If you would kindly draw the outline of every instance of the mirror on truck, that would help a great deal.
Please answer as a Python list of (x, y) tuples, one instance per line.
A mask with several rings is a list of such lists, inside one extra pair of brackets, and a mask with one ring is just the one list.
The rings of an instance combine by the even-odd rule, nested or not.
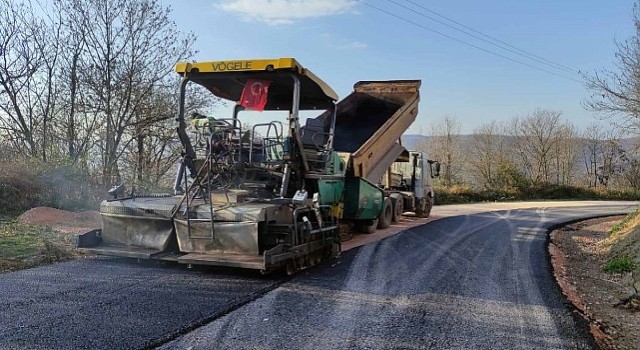
[(431, 170), (431, 175), (433, 178), (438, 177), (439, 177), (440, 171), (440, 164), (438, 161), (428, 160)]

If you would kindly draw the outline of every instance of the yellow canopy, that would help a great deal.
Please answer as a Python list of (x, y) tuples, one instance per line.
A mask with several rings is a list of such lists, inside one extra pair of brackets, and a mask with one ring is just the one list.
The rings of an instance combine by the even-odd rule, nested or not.
[(294, 84), (291, 74), (297, 76), (301, 83), (300, 100), (300, 109), (326, 109), (331, 107), (338, 98), (337, 94), (323, 81), (308, 70), (304, 68), (293, 58), (280, 58), (276, 59), (261, 59), (199, 62), (195, 63), (183, 62), (177, 63), (175, 67), (176, 72), (192, 81), (205, 87), (218, 97), (236, 102), (240, 100), (247, 79), (256, 79), (270, 81), (266, 110), (291, 109), (293, 98), (293, 88)]

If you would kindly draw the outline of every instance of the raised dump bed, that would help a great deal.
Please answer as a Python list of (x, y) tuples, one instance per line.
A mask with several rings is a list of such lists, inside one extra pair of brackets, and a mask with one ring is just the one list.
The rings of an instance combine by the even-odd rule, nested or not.
[(401, 136), (413, 122), (417, 115), (418, 109), (420, 80), (399, 80), (397, 81), (362, 81), (354, 85), (354, 92), (338, 103), (333, 147), (334, 151), (350, 154), (344, 156), (353, 170), (353, 176), (364, 178), (371, 182), (377, 182), (403, 151), (404, 149), (398, 142)]
[[(351, 94), (336, 104), (335, 123), (331, 133), (332, 110), (314, 119), (308, 119), (303, 130), (303, 136), (313, 140), (318, 138), (317, 134), (329, 136), (333, 134), (332, 148), (347, 165), (344, 180), (344, 192), (341, 197), (342, 205), (339, 216), (341, 219), (352, 220), (368, 233), (375, 230), (377, 220), (383, 210), (390, 205), (383, 189), (378, 185), (384, 174), (405, 150), (398, 141), (401, 136), (414, 121), (418, 111), (420, 80), (397, 80), (393, 81), (363, 81), (356, 83)], [(331, 191), (321, 188), (324, 195)], [(314, 132), (318, 127), (323, 133)]]

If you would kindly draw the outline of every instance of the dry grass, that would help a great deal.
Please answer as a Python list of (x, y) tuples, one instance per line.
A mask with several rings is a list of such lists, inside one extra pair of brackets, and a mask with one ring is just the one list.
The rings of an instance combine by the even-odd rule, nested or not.
[(13, 220), (9, 220), (0, 222), (0, 272), (4, 272), (28, 268), (32, 267), (66, 260), (77, 256), (78, 252), (75, 248), (75, 235), (62, 234), (48, 227), (24, 224)]
[(640, 290), (640, 211), (636, 210), (628, 215), (620, 224), (613, 227), (609, 236), (599, 244), (599, 251), (607, 257), (607, 263), (604, 268), (614, 265), (627, 266), (626, 271), (631, 270), (631, 279), (632, 287), (636, 292), (637, 295)]
[(625, 256), (634, 259), (637, 263), (640, 262), (640, 216), (638, 211), (635, 211), (627, 216), (620, 225), (616, 225), (612, 230), (610, 235), (601, 243), (600, 247), (612, 257), (621, 257)]
[(456, 184), (447, 186), (437, 183), (434, 188), (436, 204), (457, 204), (479, 202), (502, 202), (528, 200), (638, 200), (639, 196), (638, 193), (632, 191), (601, 188), (596, 189), (571, 186), (551, 185), (534, 185), (518, 188), (504, 188), (482, 189), (476, 188), (466, 184)]

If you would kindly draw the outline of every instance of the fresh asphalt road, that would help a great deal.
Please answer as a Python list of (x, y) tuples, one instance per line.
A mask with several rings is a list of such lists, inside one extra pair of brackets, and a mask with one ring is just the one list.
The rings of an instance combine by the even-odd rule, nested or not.
[(628, 212), (636, 207), (631, 203), (603, 203), (597, 205), (548, 208), (498, 211), (446, 217), (344, 253), (335, 261), (302, 272), (290, 279), (279, 277), (261, 277), (247, 271), (212, 269), (187, 269), (183, 267), (136, 263), (123, 259), (86, 259), (0, 275), (0, 349), (68, 349), (77, 348), (106, 349), (162, 347), (168, 349), (255, 349), (508, 348), (591, 348), (591, 341), (583, 326), (577, 324), (551, 275), (546, 248), (546, 232), (556, 224), (580, 218)]
[(166, 345), (165, 349), (178, 348), (201, 349), (215, 348), (282, 349), (368, 349), (391, 348), (411, 349), (474, 348), (497, 349), (588, 349), (593, 347), (585, 328), (577, 324), (551, 275), (546, 246), (547, 231), (556, 224), (579, 218), (629, 211), (632, 207), (597, 206), (589, 207), (520, 210), (483, 213), (445, 218), (346, 253), (337, 265), (309, 271), (271, 291), (261, 298), (217, 320)]

